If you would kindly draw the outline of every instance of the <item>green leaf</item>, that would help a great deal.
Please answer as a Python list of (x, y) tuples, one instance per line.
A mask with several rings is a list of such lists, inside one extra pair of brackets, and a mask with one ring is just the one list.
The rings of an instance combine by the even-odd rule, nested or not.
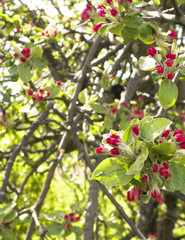
[(185, 164), (185, 150), (184, 149), (180, 149), (178, 150), (177, 150), (175, 155), (174, 155), (172, 159), (174, 162), (178, 162), (182, 164)]
[(152, 20), (150, 21), (148, 21), (148, 23), (153, 29), (157, 31), (158, 29), (158, 25), (156, 21)]
[(141, 70), (148, 71), (154, 70), (156, 65), (156, 62), (154, 58), (150, 56), (142, 56), (141, 58), (140, 56), (138, 63)]
[(5, 223), (9, 223), (13, 221), (16, 217), (17, 216), (17, 212), (16, 211), (12, 211), (9, 213), (4, 217), (3, 216), (3, 220)]
[(48, 86), (44, 88), (45, 90), (46, 91), (51, 93), (50, 96), (52, 98), (58, 97), (57, 96), (60, 92), (61, 91), (59, 87), (55, 85), (51, 85), (53, 86)]
[(157, 5), (160, 5), (160, 0), (154, 0)]
[(84, 104), (86, 103), (89, 98), (87, 89), (85, 89), (80, 92), (78, 97), (80, 102)]
[(61, 234), (62, 228), (63, 230), (63, 225), (61, 223), (55, 222), (51, 224), (47, 229), (49, 234), (53, 235), (57, 235)]
[(140, 35), (139, 39), (143, 41), (147, 39), (152, 33), (152, 29), (150, 25), (145, 23), (144, 23), (140, 26), (139, 27), (139, 31)]
[(2, 240), (15, 240), (16, 239), (15, 232), (14, 234), (13, 230), (9, 229), (3, 229), (2, 232)]
[(154, 163), (156, 159), (160, 159), (161, 161), (165, 161), (171, 159), (174, 155), (176, 152), (176, 144), (168, 142), (167, 142), (160, 144), (151, 148), (150, 151), (150, 159), (154, 161)]
[(41, 47), (37, 46), (34, 48), (33, 49), (33, 53), (32, 57), (35, 58), (41, 58), (43, 53), (43, 49)]
[(168, 80), (163, 80), (161, 83), (159, 90), (159, 99), (161, 106), (165, 109), (172, 107), (175, 103), (177, 99), (178, 95), (178, 89), (175, 83)]
[(179, 64), (182, 64), (185, 60), (185, 54), (182, 54), (178, 56), (178, 60), (177, 58)]
[(139, 32), (137, 28), (130, 28), (126, 26), (125, 29), (124, 27), (121, 34), (124, 40), (127, 41), (132, 41), (138, 39), (139, 35)]
[(74, 232), (78, 240), (80, 237), (83, 233), (84, 232), (83, 229), (77, 226), (73, 226), (70, 228), (72, 232)]
[(35, 66), (41, 70), (42, 69), (46, 67), (47, 63), (44, 59), (37, 57), (35, 57), (31, 59), (34, 66)]
[(133, 119), (130, 123), (129, 127), (125, 130), (122, 136), (122, 139), (123, 143), (129, 145), (132, 140), (132, 136), (131, 131), (132, 127), (139, 124), (139, 120), (137, 119)]
[(123, 19), (123, 22), (126, 26), (130, 28), (134, 28), (133, 30), (134, 32), (134, 29), (139, 27), (143, 22), (142, 18), (139, 17), (135, 15), (127, 16), (129, 15), (125, 16)]
[(120, 127), (119, 125), (119, 130), (125, 130), (129, 125), (130, 120), (128, 120), (124, 115), (122, 118), (121, 116)]
[(171, 53), (176, 54), (177, 54), (178, 50), (178, 47), (176, 39), (175, 41), (174, 39), (171, 47)]
[(175, 190), (180, 190), (184, 195), (185, 193), (185, 183), (184, 179), (185, 173), (185, 167), (181, 164), (173, 162), (171, 162), (170, 165), (169, 171), (171, 175), (171, 181), (173, 185)]
[(11, 211), (16, 205), (16, 203), (10, 203), (8, 204), (7, 204), (3, 207), (0, 209), (0, 218), (4, 217), (6, 215), (11, 212)]
[(114, 119), (113, 117), (109, 115), (105, 115), (104, 120), (104, 125), (105, 129), (110, 130), (111, 129), (113, 125)]
[(172, 122), (168, 119), (162, 118), (159, 118), (155, 119), (151, 120), (153, 121), (145, 122), (140, 128), (140, 138), (146, 141), (147, 141), (151, 142), (155, 140), (155, 138), (156, 138), (162, 134), (163, 130), (169, 127)]
[(144, 165), (144, 163), (148, 156), (148, 148), (146, 147), (142, 147), (140, 154), (139, 154), (134, 162), (130, 167), (126, 173), (128, 175), (139, 175), (139, 174), (142, 169)]
[(101, 182), (103, 184), (108, 187), (113, 186), (125, 185), (129, 183), (132, 179), (135, 176), (133, 175), (126, 175), (126, 172), (127, 164), (123, 163), (119, 158), (107, 158), (97, 166), (92, 175), (92, 180), (97, 180)]
[(21, 63), (18, 65), (18, 69), (19, 75), (21, 79), (24, 83), (28, 83), (31, 79), (30, 67), (24, 63)]
[(145, 204), (147, 204), (149, 201), (151, 197), (151, 193), (149, 190), (146, 195), (141, 194), (140, 196), (140, 200)]
[(13, 76), (19, 75), (18, 74), (18, 70), (17, 65), (13, 65), (8, 69), (10, 70), (8, 70), (10, 75)]
[(121, 24), (116, 24), (116, 25), (108, 29), (110, 33), (117, 35), (121, 35), (121, 34), (123, 27)]
[(46, 212), (42, 213), (41, 216), (48, 220), (54, 221), (52, 220), (57, 220), (64, 217), (66, 213), (63, 211), (61, 211), (57, 210), (59, 211), (54, 211)]
[(105, 108), (102, 106), (98, 104), (94, 103), (90, 103), (91, 108), (98, 113), (104, 113), (105, 112)]

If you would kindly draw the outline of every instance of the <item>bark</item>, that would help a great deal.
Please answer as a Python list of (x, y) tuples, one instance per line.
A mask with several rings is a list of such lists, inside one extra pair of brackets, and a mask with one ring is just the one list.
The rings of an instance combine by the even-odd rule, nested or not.
[(88, 203), (86, 209), (86, 217), (84, 227), (84, 231), (83, 240), (92, 240), (93, 238), (93, 228), (98, 211), (97, 209), (98, 207), (98, 201), (99, 185), (96, 181), (92, 180), (91, 182), (90, 180), (90, 185), (89, 196)]

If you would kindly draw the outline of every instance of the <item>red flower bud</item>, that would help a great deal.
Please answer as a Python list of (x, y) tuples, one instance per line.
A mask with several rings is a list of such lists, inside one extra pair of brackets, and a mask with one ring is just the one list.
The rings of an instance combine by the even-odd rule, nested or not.
[(173, 60), (169, 59), (165, 61), (165, 63), (168, 67), (172, 67), (173, 63)]
[(163, 74), (162, 73), (164, 72), (164, 68), (160, 65), (156, 66), (157, 73)]
[(172, 80), (174, 78), (174, 74), (170, 73), (167, 75), (168, 80)]
[(157, 54), (157, 52), (154, 46), (151, 46), (148, 50), (148, 54), (153, 57)]
[(148, 176), (147, 175), (143, 175), (141, 179), (142, 184), (143, 183), (147, 183), (148, 181)]
[(30, 89), (29, 89), (25, 92), (27, 92), (27, 94), (31, 96), (32, 94), (33, 96), (33, 91)]
[(166, 58), (171, 59), (172, 59), (172, 60), (176, 58), (176, 54), (168, 53), (167, 55), (166, 53)]
[(119, 155), (120, 153), (118, 149), (116, 148), (112, 148), (110, 151), (111, 154), (114, 155)]
[(183, 131), (180, 129), (176, 129), (173, 134), (173, 136), (177, 135), (178, 134), (183, 134)]
[(167, 35), (170, 37), (171, 41), (173, 41), (176, 37), (177, 34), (175, 30), (173, 30), (170, 32), (171, 33)]
[(137, 126), (133, 126), (132, 128), (132, 132), (137, 136), (139, 135), (140, 130)]
[(112, 16), (116, 16), (118, 13), (118, 12), (115, 8), (111, 8), (113, 9), (110, 9), (110, 12)]
[(153, 172), (157, 172), (158, 170), (158, 165), (157, 164), (153, 164), (152, 166), (152, 170)]
[(165, 138), (167, 138), (170, 132), (170, 130), (165, 130), (163, 131), (161, 136)]

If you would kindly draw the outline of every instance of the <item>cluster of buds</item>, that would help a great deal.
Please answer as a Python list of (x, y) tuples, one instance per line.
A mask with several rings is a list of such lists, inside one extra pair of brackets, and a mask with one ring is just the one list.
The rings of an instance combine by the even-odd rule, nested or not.
[(124, 144), (121, 138), (121, 136), (119, 133), (118, 135), (114, 134), (108, 135), (110, 134), (105, 134), (105, 142), (96, 149), (96, 153), (98, 154), (102, 154), (115, 156), (122, 155), (126, 156), (132, 159), (134, 159), (134, 153), (130, 150), (128, 146)]
[(25, 62), (24, 63), (29, 59), (31, 55), (30, 52), (30, 48), (23, 48), (21, 52), (20, 53), (22, 54), (18, 54), (17, 52), (14, 53), (14, 57), (17, 58), (19, 58), (21, 62)]
[[(164, 62), (161, 62), (161, 61), (158, 55), (158, 52), (154, 46), (151, 46), (148, 50), (148, 54), (155, 59), (158, 65), (155, 68), (156, 73), (159, 74), (161, 79), (164, 79), (173, 80), (175, 71), (177, 67), (177, 62), (176, 58), (177, 58), (176, 54), (170, 52), (166, 54), (165, 53), (164, 59), (165, 57)], [(174, 30), (168, 35), (170, 38), (170, 40), (174, 40), (176, 37), (176, 33)], [(168, 50), (171, 51), (171, 47), (168, 47)]]
[(117, 108), (112, 105), (106, 105), (106, 113), (109, 114), (109, 113), (116, 114), (118, 110)]
[(52, 29), (44, 31), (41, 32), (42, 37), (43, 36), (46, 36), (48, 38), (52, 38), (56, 36), (57, 36), (58, 32), (55, 28), (54, 30)]
[(29, 96), (32, 96), (32, 100), (35, 101), (37, 100), (43, 102), (41, 101), (45, 101), (47, 97), (49, 97), (51, 93), (50, 92), (46, 92), (43, 88), (40, 88), (37, 93), (34, 94), (32, 90), (30, 89), (29, 89), (26, 91)]
[[(178, 148), (183, 149), (185, 149), (185, 138), (183, 134), (183, 131), (180, 129), (176, 129), (173, 133), (173, 134), (171, 133), (169, 129), (165, 129), (167, 130), (164, 130), (161, 136), (163, 139), (167, 139), (170, 143), (171, 140), (171, 142), (175, 142)], [(160, 143), (163, 143), (163, 141), (160, 141)]]
[(67, 214), (64, 216), (65, 226), (67, 228), (71, 228), (73, 222), (76, 222), (80, 220), (80, 216), (76, 217), (75, 218), (75, 214), (73, 212), (69, 214)]
[(90, 4), (86, 4), (86, 8), (82, 11), (81, 15), (81, 19), (85, 20), (90, 19), (91, 15), (93, 15), (93, 8)]
[(135, 119), (139, 119), (140, 120), (144, 117), (144, 113), (142, 111), (135, 109), (137, 110), (134, 110), (131, 117), (130, 116), (130, 120)]
[[(103, 18), (105, 17), (110, 20), (112, 21), (112, 17), (120, 18), (119, 17), (119, 7), (115, 7), (114, 4), (113, 0), (106, 0), (106, 2), (107, 6), (103, 5), (98, 5), (97, 8), (97, 12), (98, 16)], [(91, 14), (92, 9), (90, 7), (92, 6), (88, 6), (88, 8), (86, 4), (86, 8), (82, 13), (82, 19), (89, 19)], [(92, 28), (94, 32), (98, 32), (98, 31), (100, 28), (105, 22), (100, 22)], [(131, 0), (120, 0), (117, 2), (121, 5), (127, 5), (131, 3), (133, 1)]]

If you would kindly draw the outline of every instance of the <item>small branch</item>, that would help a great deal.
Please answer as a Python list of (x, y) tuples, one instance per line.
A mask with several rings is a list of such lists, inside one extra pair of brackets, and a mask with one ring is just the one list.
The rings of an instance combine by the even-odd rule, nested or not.
[(174, 8), (177, 20), (178, 18), (179, 20), (182, 15), (183, 17), (183, 14), (180, 8), (179, 7), (179, 6), (176, 0), (170, 0), (170, 1)]
[(30, 128), (20, 142), (15, 148), (6, 164), (5, 170), (5, 174), (4, 176), (2, 185), (0, 191), (0, 203), (3, 203), (4, 199), (5, 201), (6, 190), (9, 180), (9, 179), (13, 165), (17, 156), (23, 148), (23, 147), (27, 145), (28, 141), (28, 139), (32, 136), (34, 132), (38, 127), (42, 121), (42, 120), (46, 118), (48, 114), (50, 109), (52, 108), (54, 103), (52, 102), (51, 101), (48, 105), (48, 106), (46, 111), (41, 113), (39, 117), (34, 121), (30, 127)]

